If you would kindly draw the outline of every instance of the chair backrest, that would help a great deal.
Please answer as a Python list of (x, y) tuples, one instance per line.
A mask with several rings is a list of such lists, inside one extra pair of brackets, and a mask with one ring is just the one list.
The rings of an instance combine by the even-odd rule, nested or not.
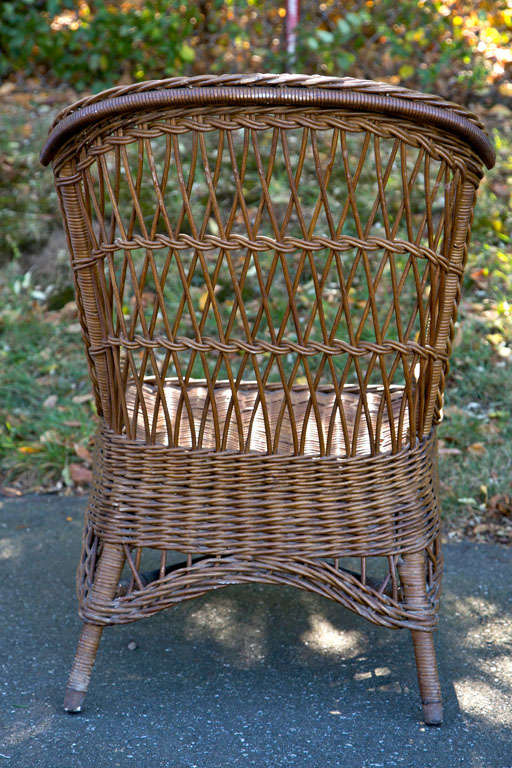
[(289, 76), (229, 76), (166, 80), (115, 89), (77, 103), (60, 114), (42, 154), (42, 162), (52, 161), (68, 237), (79, 308), (98, 407), (112, 431), (150, 442), (225, 450), (356, 455), (365, 439), (367, 452), (394, 451), (427, 435), (438, 416), (466, 257), (473, 205), (484, 162), (493, 165), (493, 151), (476, 117), (455, 104), (387, 85), (347, 79)]

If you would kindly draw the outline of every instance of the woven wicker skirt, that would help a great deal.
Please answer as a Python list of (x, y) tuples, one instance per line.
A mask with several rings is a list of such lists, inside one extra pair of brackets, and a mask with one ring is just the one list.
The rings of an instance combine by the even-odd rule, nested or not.
[[(154, 420), (157, 443), (151, 445), (141, 439), (130, 440), (104, 427), (97, 436), (96, 477), (87, 513), (83, 556), (79, 571), (80, 612), (85, 620), (99, 625), (129, 622), (224, 585), (253, 581), (290, 584), (325, 595), (377, 623), (390, 627), (429, 629), (434, 627), (441, 571), (438, 504), (432, 480), (435, 442), (433, 433), (413, 446), (407, 445), (395, 454), (367, 455), (367, 426), (351, 427), (351, 444), (360, 447), (356, 456), (290, 455), (290, 431), (285, 422), (279, 441), (281, 454), (266, 454), (260, 451), (212, 450), (214, 439), (206, 405), (207, 389), (196, 383), (190, 391), (190, 407), (181, 432), (182, 446), (170, 447), (164, 421)], [(96, 600), (91, 589), (97, 555), (104, 542), (124, 547), (130, 586), (121, 587), (111, 603)], [(403, 553), (426, 552), (429, 606), (416, 607), (404, 601), (396, 571)], [(254, 387), (240, 387), (245, 439), (251, 449), (260, 434)], [(344, 567), (344, 558), (383, 558), (388, 576), (377, 583)], [(149, 576), (141, 571), (140, 552), (182, 553), (185, 561), (179, 567), (162, 567)], [(180, 402), (175, 384), (170, 382), (166, 408), (174, 429)], [(326, 391), (320, 394), (320, 411), (325, 427), (333, 422), (332, 395)], [(299, 415), (306, 413), (301, 387), (293, 395), (294, 419), (300, 432), (306, 428)], [(216, 415), (230, 413), (225, 386), (216, 388)], [(153, 419), (156, 399), (148, 382), (144, 392), (146, 417)], [(346, 393), (345, 414), (357, 412), (357, 391)], [(374, 426), (382, 411), (380, 394), (371, 398)], [(403, 417), (401, 391), (393, 393), (395, 419)], [(143, 424), (133, 392), (127, 399), (141, 431)], [(380, 417), (383, 444), (389, 444), (390, 419)], [(192, 434), (201, 435), (202, 448), (191, 448)], [(274, 386), (275, 410), (282, 401), (283, 393)], [(236, 434), (230, 424), (225, 434), (236, 445)], [(309, 441), (318, 443), (318, 434), (309, 429)]]

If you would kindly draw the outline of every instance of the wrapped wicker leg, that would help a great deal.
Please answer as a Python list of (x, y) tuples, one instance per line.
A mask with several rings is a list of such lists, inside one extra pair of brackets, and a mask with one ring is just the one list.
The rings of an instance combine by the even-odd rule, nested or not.
[(92, 490), (86, 517), (83, 552), (78, 574), (79, 610), (85, 624), (66, 695), (66, 709), (78, 711), (86, 690), (103, 626), (134, 621), (226, 585), (258, 582), (293, 586), (319, 594), (381, 626), (412, 631), (425, 721), (438, 724), (443, 714), (431, 632), (436, 626), (442, 569), (436, 473), (436, 435), (469, 242), (471, 219), (483, 165), (493, 166), (493, 150), (478, 118), (462, 107), (392, 85), (342, 78), (290, 75), (204, 76), (122, 86), (84, 99), (59, 114), (40, 159), (52, 163), (67, 234), (88, 363), (100, 420)]
[[(103, 626), (86, 622), (81, 633), (76, 654), (70, 674), (64, 698), (64, 709), (72, 713), (81, 711), (82, 703), (87, 691), (102, 632)], [(92, 601), (102, 605), (109, 604), (115, 595), (123, 566), (125, 557), (122, 547), (109, 544), (104, 544), (93, 578), (93, 583), (90, 590), (90, 597)]]
[[(414, 647), (420, 693), (425, 721), (427, 725), (441, 725), (443, 718), (443, 712), (441, 692), (438, 676), (432, 631), (411, 630)], [(424, 552), (404, 555), (402, 564), (399, 564), (399, 573), (402, 581), (406, 603), (421, 609), (428, 607), (428, 602), (426, 586), (426, 568)]]

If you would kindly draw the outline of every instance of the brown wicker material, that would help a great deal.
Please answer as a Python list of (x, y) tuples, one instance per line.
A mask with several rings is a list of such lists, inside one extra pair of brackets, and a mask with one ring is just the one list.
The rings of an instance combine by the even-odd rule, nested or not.
[(435, 428), (439, 418), (475, 199), (484, 163), (492, 167), (494, 152), (476, 116), (436, 97), (369, 81), (291, 75), (174, 78), (116, 88), (78, 102), (59, 114), (41, 157), (52, 162), (67, 233), (88, 362), (102, 426), (98, 433), (94, 484), (87, 513), (78, 582), (80, 613), (85, 623), (66, 693), (65, 708), (77, 712), (85, 695), (103, 626), (130, 622), (225, 585), (252, 582), (293, 585), (326, 596), (376, 623), (412, 631), (425, 721), (441, 723), (442, 709), (433, 642), (442, 572), (435, 463)]

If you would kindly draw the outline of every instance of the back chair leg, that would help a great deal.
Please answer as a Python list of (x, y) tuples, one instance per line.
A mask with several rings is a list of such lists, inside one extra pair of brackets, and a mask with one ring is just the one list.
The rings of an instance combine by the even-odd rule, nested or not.
[[(424, 720), (427, 725), (440, 725), (443, 720), (443, 709), (432, 631), (411, 630), (416, 662), (419, 686), (423, 708)], [(399, 571), (406, 601), (410, 606), (427, 607), (427, 601), (424, 552), (405, 555), (399, 567)]]
[[(80, 712), (85, 695), (87, 691), (97, 651), (104, 626), (86, 622), (83, 627), (66, 689), (64, 700), (64, 710), (71, 713)], [(95, 573), (90, 595), (96, 604), (103, 602), (108, 603), (114, 598), (125, 559), (123, 548), (117, 545), (104, 544), (103, 549)]]

